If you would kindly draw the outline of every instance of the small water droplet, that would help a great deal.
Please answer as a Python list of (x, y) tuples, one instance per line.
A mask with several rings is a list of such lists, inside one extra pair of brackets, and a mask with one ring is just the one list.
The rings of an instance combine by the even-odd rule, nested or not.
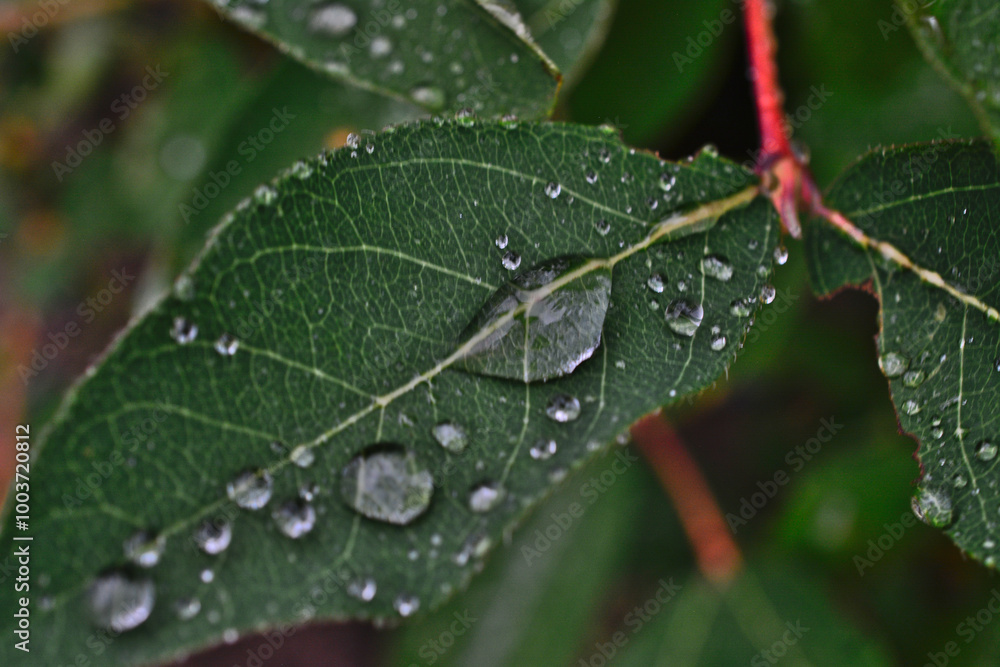
[(352, 149), (357, 149), (360, 144), (360, 136), (354, 132), (348, 134), (345, 140), (345, 146)]
[(573, 421), (579, 417), (581, 410), (581, 406), (579, 401), (576, 397), (564, 394), (556, 394), (550, 400), (545, 410), (546, 415), (551, 419), (557, 422), (563, 423)]
[(724, 257), (720, 255), (710, 255), (705, 257), (701, 261), (701, 271), (707, 276), (723, 282), (727, 282), (732, 278), (734, 270), (732, 264)]
[(502, 264), (506, 269), (511, 271), (515, 270), (520, 266), (521, 260), (520, 255), (511, 251), (507, 251), (502, 258)]
[(494, 509), (504, 499), (506, 492), (501, 484), (494, 482), (483, 482), (476, 485), (471, 489), (468, 500), (468, 506), (473, 512), (484, 513)]
[(232, 525), (227, 521), (217, 521), (205, 520), (195, 531), (193, 538), (198, 547), (207, 554), (212, 555), (216, 555), (224, 551), (230, 545), (232, 536)]
[(904, 402), (902, 406), (903, 412), (908, 415), (912, 415), (916, 414), (921, 410), (921, 406), (915, 401), (911, 399)]
[(903, 382), (905, 386), (912, 388), (920, 386), (923, 382), (925, 378), (925, 373), (921, 370), (917, 369), (906, 372), (903, 377)]
[(545, 187), (545, 192), (548, 197), (552, 199), (556, 199), (560, 195), (561, 191), (561, 185), (555, 182), (549, 182)]
[(445, 101), (445, 97), (443, 91), (435, 87), (427, 86), (414, 87), (410, 92), (411, 98), (417, 103), (437, 111), (444, 107)]
[(911, 503), (913, 511), (917, 518), (931, 526), (941, 528), (948, 526), (953, 520), (953, 512), (951, 498), (943, 489), (933, 489), (923, 486), (913, 498)]
[(939, 439), (943, 437), (944, 433), (943, 429), (939, 427), (935, 427), (931, 429), (931, 434), (935, 439)]
[(883, 372), (886, 377), (892, 378), (903, 374), (909, 366), (910, 362), (908, 358), (896, 352), (889, 352), (880, 357), (880, 363)]
[(779, 246), (775, 248), (773, 255), (774, 260), (778, 265), (782, 265), (786, 264), (789, 255), (787, 249), (783, 246)]
[(720, 335), (715, 335), (711, 338), (710, 345), (711, 349), (715, 351), (720, 351), (724, 349), (726, 345), (727, 340), (724, 335), (718, 334)]
[(445, 449), (453, 453), (460, 453), (465, 449), (468, 443), (467, 435), (465, 431), (460, 425), (450, 422), (443, 422), (436, 425), (432, 428), (432, 434), (435, 440)]
[(395, 598), (393, 605), (395, 609), (401, 616), (406, 617), (410, 616), (418, 611), (420, 606), (419, 598), (413, 595), (401, 594)]
[(341, 494), (344, 501), (352, 508), (368, 518), (399, 525), (407, 525), (429, 508), (434, 486), (431, 473), (419, 464), (414, 454), (398, 445), (386, 444), (369, 447), (351, 459), (342, 471)]
[(557, 451), (557, 444), (555, 440), (543, 438), (537, 441), (531, 448), (529, 452), (532, 459), (539, 460), (549, 460)]
[(240, 507), (246, 509), (257, 510), (265, 506), (271, 497), (273, 486), (273, 478), (267, 470), (245, 470), (227, 485), (227, 496)]
[(198, 326), (182, 317), (175, 317), (173, 321), (173, 325), (170, 332), (171, 337), (180, 344), (187, 344), (195, 340), (198, 332)]
[(601, 219), (594, 222), (595, 229), (600, 235), (605, 236), (610, 232), (611, 228), (610, 224), (607, 220)]
[(301, 468), (308, 468), (315, 462), (315, 454), (312, 448), (306, 445), (299, 445), (290, 453), (289, 457), (292, 463)]
[(987, 462), (996, 458), (998, 451), (998, 446), (990, 441), (984, 440), (979, 443), (976, 447), (975, 454), (980, 461)]
[(344, 36), (357, 23), (357, 16), (351, 9), (342, 4), (335, 3), (313, 10), (310, 16), (308, 26), (310, 31), (324, 34), (334, 37)]
[(305, 161), (299, 160), (293, 164), (290, 170), (291, 175), (301, 180), (304, 180), (311, 176), (313, 172), (313, 167)]
[(588, 184), (593, 184), (597, 182), (598, 178), (597, 172), (592, 171), (588, 171), (585, 177)]
[(508, 244), (508, 238), (507, 234), (502, 234), (495, 239), (495, 243), (496, 247), (502, 250), (506, 248)]
[(657, 293), (663, 293), (665, 286), (665, 279), (660, 273), (653, 273), (647, 280), (647, 286), (653, 291)]
[(273, 188), (267, 185), (259, 185), (254, 192), (254, 200), (262, 205), (267, 206), (273, 203), (276, 199), (278, 195), (277, 191)]
[(709, 143), (704, 145), (698, 153), (714, 158), (719, 156), (718, 149), (714, 144)]
[(220, 355), (227, 356), (231, 356), (235, 354), (239, 346), (239, 340), (227, 333), (223, 333), (217, 340), (214, 345), (215, 349)]
[(155, 602), (155, 587), (150, 579), (133, 579), (120, 572), (113, 572), (99, 576), (91, 585), (88, 592), (89, 604), (93, 622), (99, 627), (119, 632), (125, 632), (138, 626), (148, 619)]
[(676, 183), (676, 176), (666, 173), (662, 173), (659, 178), (659, 184), (662, 189), (667, 192), (671, 191)]
[(346, 587), (346, 592), (352, 597), (364, 602), (369, 602), (375, 597), (377, 590), (377, 586), (376, 581), (371, 577), (352, 580)]
[(208, 584), (213, 582), (215, 575), (213, 570), (207, 568), (200, 571), (199, 578), (203, 583)]
[(675, 333), (688, 337), (693, 336), (701, 324), (704, 316), (704, 310), (700, 304), (693, 304), (685, 299), (674, 299), (665, 310), (665, 318), (668, 325)]
[(281, 532), (289, 538), (297, 539), (309, 533), (315, 525), (316, 513), (312, 505), (299, 499), (294, 499), (283, 504), (272, 512), (272, 516)]
[(730, 303), (730, 312), (733, 316), (742, 317), (748, 317), (753, 311), (753, 302), (749, 299), (736, 299)]
[(174, 607), (175, 612), (180, 620), (189, 620), (197, 615), (201, 609), (201, 603), (199, 599), (195, 597), (181, 598), (176, 601)]
[(773, 302), (776, 296), (776, 290), (773, 286), (769, 284), (764, 284), (761, 289), (760, 296), (761, 301), (765, 304), (769, 304)]
[(967, 480), (965, 476), (960, 473), (956, 473), (952, 478), (952, 482), (955, 488), (958, 489), (964, 488), (967, 484)]
[(155, 536), (146, 531), (138, 531), (123, 542), (123, 551), (126, 558), (141, 567), (147, 568), (155, 566), (159, 561), (165, 549), (166, 543), (164, 536)]

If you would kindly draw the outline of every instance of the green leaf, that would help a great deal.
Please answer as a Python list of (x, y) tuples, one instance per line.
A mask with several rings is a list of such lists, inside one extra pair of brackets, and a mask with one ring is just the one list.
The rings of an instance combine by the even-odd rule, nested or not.
[(942, 528), (966, 552), (992, 566), (997, 555), (997, 513), (1000, 506), (996, 454), (1000, 439), (997, 409), (1000, 404), (1000, 279), (1000, 161), (986, 140), (920, 145), (872, 152), (850, 168), (830, 191), (828, 201), (866, 235), (862, 248), (820, 221), (810, 224), (805, 243), (815, 290), (826, 295), (848, 285), (868, 284), (881, 302), (879, 349), (880, 365), (889, 382), (901, 429), (917, 438), (923, 474), (914, 503), (915, 512), (931, 524)]
[[(51, 663), (69, 663), (105, 625), (139, 625), (106, 646), (107, 659), (131, 664), (172, 657), (238, 632), (317, 617), (391, 619), (436, 607), (470, 579), (483, 555), (565, 476), (617, 439), (638, 416), (712, 384), (733, 360), (769, 273), (778, 231), (773, 209), (746, 172), (706, 151), (680, 165), (632, 150), (604, 130), (554, 125), (462, 121), (414, 124), (350, 142), (356, 144), (295, 167), (244, 203), (218, 228), (197, 263), (179, 279), (173, 292), (127, 331), (73, 391), (33, 450), (47, 449), (32, 465), (31, 522), (33, 573), (47, 584), (33, 600), (32, 631), (49, 639), (31, 657)], [(461, 369), (476, 344), (520, 316), (525, 334), (538, 326), (575, 326), (557, 307), (561, 294), (609, 272), (612, 287), (598, 347), (585, 359), (576, 348), (563, 351), (578, 364), (565, 376), (527, 383)], [(493, 295), (518, 276), (561, 257), (583, 258), (532, 289), (526, 304), (487, 319), (477, 335), (466, 330)], [(148, 598), (151, 581), (156, 601), (147, 620), (132, 607), (113, 624), (95, 602)], [(10, 633), (14, 608), (5, 596), (3, 628)], [(536, 321), (523, 317), (523, 308), (545, 303)], [(139, 561), (159, 560), (150, 570), (127, 563), (126, 551)], [(8, 642), (0, 652), (8, 665), (20, 656)], [(4, 535), (16, 530), (8, 515)]]
[(927, 59), (949, 78), (968, 101), (987, 133), (1000, 144), (1000, 17), (1000, 6), (992, 0), (941, 0), (929, 3), (905, 2), (898, 1), (898, 11), (903, 12), (919, 46)]
[(520, 10), (525, 22), (538, 45), (553, 61), (564, 75), (565, 79), (564, 85), (571, 86), (579, 77), (603, 42), (611, 23), (618, 0), (517, 0), (516, 5)]
[(551, 112), (561, 77), (555, 65), (535, 44), (516, 7), (503, 0), (448, 0), (412, 3), (390, 0), (382, 6), (353, 0), (312, 5), (294, 0), (273, 0), (263, 3), (252, 0), (211, 0), (226, 17), (269, 40), (294, 57), (334, 77), (385, 94), (405, 99), (431, 112), (454, 111), (468, 107), (483, 115), (513, 114), (526, 119), (544, 118)]

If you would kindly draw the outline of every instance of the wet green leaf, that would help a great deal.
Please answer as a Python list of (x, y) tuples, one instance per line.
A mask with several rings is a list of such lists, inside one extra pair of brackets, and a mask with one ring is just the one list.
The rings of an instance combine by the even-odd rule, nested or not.
[(962, 549), (991, 566), (996, 560), (998, 539), (997, 519), (1000, 508), (996, 452), (1000, 437), (997, 407), (1000, 403), (1000, 220), (1000, 162), (988, 141), (923, 144), (873, 152), (849, 169), (831, 190), (828, 201), (870, 237), (867, 250), (859, 247), (824, 223), (812, 222), (807, 233), (806, 246), (814, 287), (820, 294), (828, 294), (849, 285), (869, 284), (881, 303), (879, 350), (881, 371), (888, 377), (901, 429), (917, 438), (923, 474), (913, 510), (929, 524), (942, 528)]
[[(32, 565), (41, 587), (32, 597), (33, 631), (50, 638), (31, 658), (67, 665), (109, 627), (132, 628), (101, 648), (107, 659), (128, 664), (163, 659), (252, 629), (319, 618), (397, 619), (438, 606), (471, 578), (484, 554), (568, 473), (605, 449), (642, 414), (714, 383), (734, 358), (769, 275), (778, 231), (772, 208), (746, 172), (706, 151), (679, 165), (629, 149), (606, 131), (573, 126), (459, 121), (411, 125), (348, 140), (348, 147), (297, 165), (244, 203), (214, 233), (198, 261), (176, 281), (175, 290), (128, 330), (67, 398), (46, 434), (35, 436), (32, 469)], [(528, 310), (476, 320), (493, 295), (512, 283), (550, 300), (588, 286), (596, 275), (610, 284), (599, 344), (568, 373), (508, 380), (461, 368), (476, 344)], [(544, 282), (530, 271), (562, 257), (581, 257)], [(578, 355), (549, 335), (550, 354)], [(7, 665), (21, 657), (8, 643), (2, 652)], [(13, 608), (5, 597), (4, 627), (11, 631)], [(8, 515), (4, 535), (16, 531)]]

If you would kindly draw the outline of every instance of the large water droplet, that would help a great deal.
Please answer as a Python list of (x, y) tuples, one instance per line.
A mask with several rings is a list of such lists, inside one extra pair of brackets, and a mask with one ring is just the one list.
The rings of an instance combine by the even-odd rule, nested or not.
[(436, 425), (432, 428), (432, 434), (436, 441), (445, 449), (453, 453), (460, 453), (465, 449), (468, 443), (467, 435), (465, 431), (460, 425), (450, 422), (443, 422)]
[(364, 602), (369, 602), (375, 597), (377, 590), (377, 585), (375, 579), (367, 578), (356, 579), (349, 582), (346, 588), (346, 592), (352, 597)]
[(339, 3), (335, 3), (313, 10), (309, 19), (309, 29), (314, 32), (318, 32), (335, 37), (345, 36), (357, 22), (357, 17), (353, 10)]
[(499, 483), (493, 482), (483, 482), (473, 487), (470, 492), (468, 502), (469, 508), (473, 511), (479, 513), (488, 512), (497, 506), (504, 498), (506, 494), (505, 489)]
[(723, 282), (727, 282), (732, 278), (734, 270), (732, 264), (724, 257), (720, 255), (710, 255), (703, 258), (700, 265), (703, 273), (707, 276)]
[(265, 506), (271, 497), (273, 486), (273, 480), (269, 472), (265, 470), (248, 470), (241, 473), (227, 485), (227, 496), (240, 507), (245, 509), (256, 510)]
[(170, 332), (171, 337), (180, 344), (187, 344), (195, 340), (198, 332), (198, 326), (182, 317), (175, 317), (173, 321), (173, 325)]
[(933, 489), (924, 487), (914, 496), (911, 503), (913, 511), (917, 518), (929, 525), (940, 528), (946, 527), (952, 522), (953, 512), (951, 498), (943, 489)]
[(281, 532), (289, 538), (297, 539), (309, 533), (315, 525), (316, 513), (312, 505), (299, 499), (295, 499), (284, 503), (273, 511), (272, 516)]
[(908, 369), (910, 361), (907, 357), (895, 352), (889, 352), (880, 357), (880, 364), (885, 376), (891, 378), (901, 375)]
[(557, 451), (557, 444), (555, 440), (551, 439), (542, 438), (535, 443), (529, 450), (531, 458), (537, 460), (549, 460)]
[(147, 568), (152, 567), (158, 563), (164, 551), (166, 543), (164, 536), (155, 536), (146, 531), (138, 531), (123, 542), (123, 551), (126, 558), (141, 567)]
[(194, 534), (194, 541), (201, 550), (210, 555), (216, 555), (224, 551), (228, 547), (231, 542), (232, 536), (232, 525), (227, 521), (214, 521), (208, 520), (199, 525)]
[(549, 379), (571, 373), (581, 363), (592, 356), (599, 343), (611, 293), (611, 271), (605, 267), (598, 267), (567, 277), (584, 264), (584, 260), (563, 258), (545, 263), (516, 275), (490, 297), (464, 332), (462, 339), (469, 347), (460, 363), (468, 370), (482, 374), (529, 382)]
[(118, 632), (130, 630), (140, 625), (149, 617), (155, 602), (155, 588), (153, 582), (147, 579), (132, 579), (120, 572), (112, 572), (99, 577), (91, 584), (88, 594), (90, 609), (95, 625)]
[(701, 324), (704, 316), (704, 312), (701, 304), (694, 304), (685, 299), (675, 299), (665, 308), (665, 318), (668, 325), (675, 333), (688, 337), (693, 336)]
[(975, 456), (981, 461), (987, 462), (996, 458), (998, 451), (998, 446), (990, 441), (985, 440), (976, 445)]
[(575, 397), (564, 394), (556, 394), (550, 400), (545, 410), (547, 416), (554, 421), (563, 423), (575, 420), (579, 417), (581, 410), (581, 406), (579, 400)]
[(773, 286), (769, 284), (764, 284), (761, 289), (760, 296), (761, 301), (765, 304), (769, 304), (773, 302), (776, 297), (776, 290)]
[(403, 526), (413, 521), (429, 507), (433, 489), (433, 479), (429, 471), (419, 464), (413, 453), (398, 445), (386, 444), (372, 446), (350, 460), (342, 470), (341, 496), (350, 507), (369, 518)]

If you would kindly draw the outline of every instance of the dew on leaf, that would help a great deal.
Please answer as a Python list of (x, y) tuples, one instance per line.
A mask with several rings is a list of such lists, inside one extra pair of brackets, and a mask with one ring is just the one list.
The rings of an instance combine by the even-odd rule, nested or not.
[(606, 219), (600, 219), (596, 221), (595, 220), (594, 225), (596, 230), (600, 235), (605, 236), (609, 233), (611, 229), (611, 225)]
[(515, 270), (520, 266), (521, 260), (520, 255), (512, 251), (507, 251), (502, 258), (502, 264), (506, 269), (511, 271)]
[(910, 362), (908, 358), (896, 352), (889, 352), (880, 357), (880, 364), (886, 377), (892, 378), (902, 375), (908, 369)]
[(341, 475), (341, 496), (350, 507), (368, 518), (398, 525), (406, 525), (425, 512), (429, 506), (433, 490), (433, 479), (431, 473), (418, 462), (414, 453), (394, 444), (371, 446), (352, 458), (343, 469)]
[(241, 473), (227, 485), (227, 496), (240, 507), (246, 509), (257, 510), (265, 506), (271, 497), (273, 486), (273, 478), (267, 470), (246, 470)]
[(159, 561), (164, 551), (166, 543), (165, 538), (161, 535), (155, 536), (146, 531), (138, 531), (123, 542), (123, 551), (126, 558), (141, 567), (147, 568), (155, 566)]
[(208, 584), (214, 581), (215, 575), (213, 570), (207, 568), (200, 571), (199, 578), (203, 583)]
[(193, 538), (196, 544), (201, 550), (210, 555), (216, 555), (224, 551), (230, 545), (232, 537), (232, 526), (230, 522), (226, 521), (216, 521), (206, 520), (195, 530)]
[(724, 349), (726, 345), (727, 340), (725, 336), (720, 334), (717, 334), (712, 337), (710, 341), (710, 346), (713, 351), (720, 351)]
[(394, 609), (402, 616), (406, 617), (410, 616), (418, 611), (420, 606), (419, 598), (413, 595), (401, 594), (394, 599), (393, 604)]
[(920, 520), (934, 527), (943, 528), (951, 524), (953, 517), (953, 511), (951, 497), (942, 489), (932, 489), (928, 487), (922, 487), (912, 499), (911, 505), (914, 513)]
[(507, 234), (501, 234), (495, 239), (495, 243), (496, 247), (502, 250), (506, 248), (508, 244), (508, 238)]
[(731, 302), (730, 307), (730, 312), (733, 316), (742, 317), (749, 316), (753, 311), (753, 305), (751, 300), (747, 299), (736, 299)]
[(545, 187), (545, 193), (548, 197), (552, 199), (556, 199), (560, 195), (561, 191), (561, 185), (555, 182), (549, 182)]
[(769, 304), (773, 302), (776, 296), (776, 291), (774, 287), (770, 284), (766, 284), (762, 286), (760, 293), (760, 297), (761, 301), (765, 304)]
[(315, 453), (308, 445), (299, 445), (290, 453), (289, 458), (293, 464), (301, 468), (308, 468), (315, 462)]
[(653, 291), (657, 293), (663, 293), (665, 286), (665, 279), (660, 273), (653, 273), (647, 280), (647, 286)]
[(461, 337), (465, 350), (460, 364), (467, 370), (481, 374), (528, 382), (550, 379), (572, 373), (580, 363), (591, 357), (600, 342), (602, 329), (610, 298), (611, 286), (610, 270), (604, 267), (582, 272), (571, 279), (564, 278), (585, 261), (565, 258), (550, 261), (518, 274), (489, 297)]
[(352, 597), (364, 602), (369, 602), (375, 597), (377, 590), (377, 585), (375, 579), (369, 578), (365, 578), (355, 579), (349, 582), (346, 587), (346, 592)]
[(470, 491), (468, 501), (468, 506), (473, 512), (484, 513), (494, 509), (504, 498), (506, 494), (505, 489), (499, 483), (493, 482), (483, 482), (474, 486)]
[(596, 183), (598, 179), (598, 175), (593, 171), (589, 171), (585, 176), (585, 178), (588, 184), (592, 184)]
[(463, 427), (457, 424), (450, 422), (443, 422), (436, 425), (432, 428), (432, 434), (435, 440), (446, 450), (453, 453), (460, 453), (465, 449), (468, 443), (467, 435)]
[(917, 369), (906, 372), (903, 377), (903, 384), (908, 387), (913, 388), (920, 386), (923, 382), (925, 378), (925, 373), (921, 370)]
[(148, 619), (155, 602), (155, 587), (150, 579), (134, 579), (120, 572), (112, 572), (100, 576), (92, 582), (88, 592), (88, 600), (93, 622), (98, 627), (119, 632), (125, 632), (138, 626)]
[(914, 400), (910, 399), (905, 401), (902, 405), (902, 409), (905, 414), (909, 415), (913, 415), (918, 413), (921, 409), (920, 404)]
[(231, 356), (235, 354), (239, 346), (239, 340), (227, 333), (223, 333), (216, 341), (214, 345), (215, 350), (221, 355), (226, 356)]
[(195, 597), (179, 598), (174, 605), (174, 610), (177, 616), (181, 620), (189, 620), (197, 615), (201, 609), (201, 603), (199, 599)]
[(783, 246), (779, 246), (775, 248), (773, 255), (774, 260), (778, 265), (782, 265), (786, 264), (789, 255), (787, 249)]
[(539, 439), (530, 449), (529, 453), (532, 459), (539, 460), (548, 460), (557, 452), (557, 444), (555, 440), (546, 438)]
[(701, 271), (707, 276), (723, 282), (727, 282), (732, 278), (734, 270), (732, 264), (724, 257), (720, 255), (709, 255), (701, 259)]
[(308, 24), (310, 31), (334, 37), (340, 37), (346, 35), (357, 22), (357, 17), (354, 11), (342, 4), (334, 3), (316, 9), (311, 13)]
[(977, 444), (975, 451), (975, 455), (980, 461), (987, 462), (996, 458), (998, 451), (998, 446), (990, 441), (984, 440)]
[(195, 340), (198, 332), (198, 326), (182, 317), (174, 318), (170, 334), (173, 339), (180, 344), (187, 344)]
[(307, 534), (313, 529), (316, 519), (316, 513), (313, 505), (296, 498), (281, 505), (272, 512), (272, 517), (283, 534), (292, 539), (297, 539)]
[(563, 423), (573, 421), (579, 417), (581, 410), (581, 406), (579, 401), (576, 397), (564, 394), (556, 394), (550, 400), (545, 408), (545, 412), (548, 417), (557, 422)]
[(965, 476), (960, 473), (956, 473), (952, 479), (953, 486), (957, 489), (964, 488), (967, 484), (967, 480)]
[(414, 88), (410, 92), (410, 97), (419, 104), (435, 110), (440, 109), (445, 105), (445, 94), (438, 88), (430, 86), (419, 86)]
[(701, 324), (704, 316), (704, 310), (700, 304), (694, 304), (685, 299), (674, 299), (666, 308), (664, 312), (667, 325), (677, 334), (688, 337), (693, 336)]

